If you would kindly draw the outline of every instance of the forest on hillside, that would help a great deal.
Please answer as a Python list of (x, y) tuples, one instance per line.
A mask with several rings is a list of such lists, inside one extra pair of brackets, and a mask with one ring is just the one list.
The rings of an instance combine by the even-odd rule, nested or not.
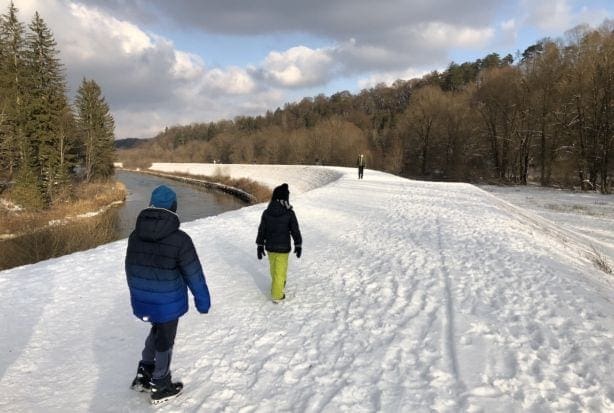
[(607, 20), (597, 29), (581, 25), (568, 31), (564, 39), (541, 39), (514, 58), (511, 54), (504, 57), (494, 53), (472, 62), (451, 63), (443, 73), (435, 71), (419, 79), (398, 80), (389, 86), (382, 84), (355, 94), (343, 91), (327, 96), (308, 97), (259, 116), (242, 116), (229, 120), (168, 127), (156, 136), (132, 148), (119, 151), (119, 157), (127, 166), (146, 167), (152, 161), (296, 164), (321, 163), (327, 165), (354, 166), (359, 153), (366, 153), (369, 167), (415, 178), (524, 184), (533, 180), (545, 185), (577, 186), (608, 192), (612, 187), (614, 131), (614, 21)]

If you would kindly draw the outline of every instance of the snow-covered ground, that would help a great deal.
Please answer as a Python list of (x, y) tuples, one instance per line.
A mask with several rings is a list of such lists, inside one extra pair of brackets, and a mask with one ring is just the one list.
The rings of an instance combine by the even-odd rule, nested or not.
[(545, 188), (537, 186), (482, 186), (481, 188), (515, 205), (529, 210), (546, 219), (555, 223), (560, 226), (585, 236), (587, 241), (597, 249), (608, 255), (614, 265), (614, 194), (605, 195), (595, 192), (577, 192), (552, 188)]
[(240, 164), (207, 164), (185, 163), (152, 163), (151, 170), (162, 172), (177, 172), (195, 175), (213, 176), (217, 175), (228, 176), (235, 178), (247, 178), (256, 180), (262, 184), (273, 188), (281, 183), (286, 182), (291, 184), (293, 193), (302, 193), (325, 185), (341, 177), (344, 172), (329, 168), (295, 165), (262, 165)]
[[(156, 409), (160, 411), (245, 412), (385, 412), (614, 411), (614, 277), (596, 269), (584, 236), (468, 184), (416, 182), (367, 169), (364, 180), (357, 180), (355, 169), (287, 166), (224, 165), (226, 175), (246, 176), (273, 186), (287, 181), (304, 238), (302, 259), (291, 258), (288, 280), (288, 300), (276, 306), (269, 299), (268, 262), (256, 260), (255, 233), (264, 203), (181, 225), (194, 240), (205, 269), (212, 296), (212, 311), (206, 316), (192, 310), (180, 321), (173, 362), (174, 377), (185, 381), (184, 395)], [(148, 326), (132, 316), (123, 268), (125, 239), (90, 250), (0, 273), (0, 411), (33, 412), (100, 411), (150, 411), (147, 396), (129, 390)], [(192, 173), (206, 174), (213, 166), (192, 167)], [(176, 169), (156, 164), (158, 171)]]

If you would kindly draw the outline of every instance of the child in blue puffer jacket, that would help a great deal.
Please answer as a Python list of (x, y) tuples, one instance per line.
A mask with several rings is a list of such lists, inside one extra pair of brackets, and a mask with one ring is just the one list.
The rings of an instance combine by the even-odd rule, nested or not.
[(143, 349), (136, 376), (132, 383), (132, 388), (141, 391), (151, 391), (151, 403), (158, 404), (179, 394), (184, 386), (181, 382), (172, 382), (170, 369), (171, 357), (179, 318), (188, 311), (188, 287), (194, 297), (195, 305), (199, 313), (208, 313), (210, 306), (210, 296), (200, 261), (190, 236), (179, 229), (180, 221), (176, 214), (177, 204), (175, 191), (163, 185), (156, 188), (152, 194), (149, 208), (144, 209), (138, 216), (135, 229), (129, 236), (125, 267), (134, 316), (152, 324)]

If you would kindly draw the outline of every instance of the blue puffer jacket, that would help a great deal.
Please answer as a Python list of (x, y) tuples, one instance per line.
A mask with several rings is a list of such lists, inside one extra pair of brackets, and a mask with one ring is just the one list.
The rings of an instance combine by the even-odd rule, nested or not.
[(129, 238), (125, 266), (133, 311), (138, 318), (155, 323), (162, 323), (177, 319), (188, 311), (187, 287), (192, 292), (197, 310), (201, 313), (207, 313), (210, 307), (210, 297), (203, 271), (191, 238), (184, 232), (178, 229), (180, 224), (177, 215), (168, 210), (160, 208), (147, 208), (141, 212), (137, 219), (136, 227)]

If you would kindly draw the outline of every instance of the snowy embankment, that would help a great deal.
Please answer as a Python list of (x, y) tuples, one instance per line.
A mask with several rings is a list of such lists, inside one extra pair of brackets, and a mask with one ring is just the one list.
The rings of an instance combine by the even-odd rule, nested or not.
[(499, 198), (518, 206), (522, 210), (530, 209), (533, 220), (536, 214), (543, 219), (538, 221), (544, 222), (551, 227), (554, 222), (559, 230), (564, 231), (584, 245), (607, 256), (610, 262), (614, 266), (614, 194), (602, 194), (595, 192), (569, 191), (553, 188), (548, 188), (536, 186), (483, 186), (482, 188)]
[[(304, 239), (302, 259), (291, 258), (286, 302), (275, 306), (268, 298), (268, 263), (255, 259), (256, 230), (264, 203), (181, 225), (194, 240), (205, 269), (212, 296), (212, 311), (202, 316), (193, 310), (180, 321), (173, 363), (174, 376), (184, 380), (186, 393), (157, 410), (161, 411), (328, 412), (527, 411), (614, 411), (614, 292), (612, 277), (598, 271), (576, 242), (570, 242), (524, 218), (472, 185), (417, 182), (369, 170), (362, 181), (356, 179), (355, 169), (240, 165), (193, 166), (192, 173), (205, 174), (217, 166), (233, 177), (247, 176), (271, 186), (288, 181)], [(150, 411), (146, 396), (128, 390), (148, 327), (131, 315), (123, 268), (126, 240), (90, 250), (0, 273), (0, 344), (0, 411)]]
[(291, 184), (291, 191), (295, 194), (300, 194), (325, 185), (341, 177), (343, 173), (330, 168), (295, 165), (262, 165), (240, 164), (206, 164), (184, 163), (153, 163), (150, 169), (154, 171), (165, 172), (175, 172), (194, 175), (214, 176), (216, 175), (229, 176), (233, 178), (247, 178), (258, 181), (271, 189), (284, 182)]

